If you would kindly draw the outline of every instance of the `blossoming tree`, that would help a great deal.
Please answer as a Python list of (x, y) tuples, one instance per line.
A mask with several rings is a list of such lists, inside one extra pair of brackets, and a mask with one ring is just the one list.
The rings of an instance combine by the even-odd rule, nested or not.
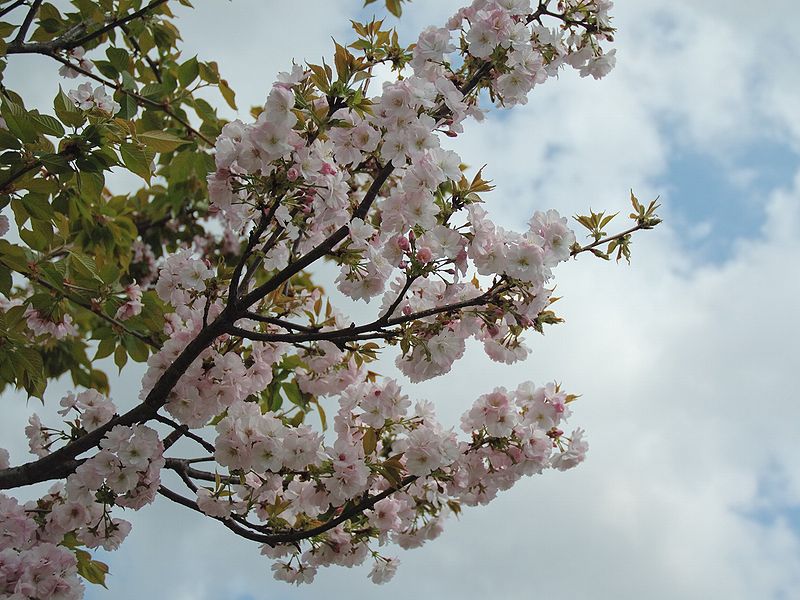
[[(399, 383), (369, 370), (379, 351), (395, 354), (397, 368), (413, 383), (446, 374), (474, 337), (492, 360), (510, 363), (526, 358), (525, 334), (560, 321), (550, 307), (553, 269), (585, 251), (628, 258), (631, 233), (656, 226), (655, 203), (643, 207), (633, 195), (632, 227), (609, 237), (604, 231), (612, 217), (597, 212), (576, 218), (591, 237), (583, 246), (555, 210), (535, 211), (525, 232), (506, 231), (492, 222), (483, 202), (491, 187), (480, 171), (470, 173), (446, 142), (483, 117), (489, 105), (511, 108), (567, 66), (599, 79), (615, 65), (609, 0), (476, 0), (439, 27), (429, 27), (407, 48), (381, 20), (355, 24), (352, 43), (334, 46), (332, 64), (295, 64), (279, 77), (250, 121), (225, 122), (197, 91), (214, 87), (233, 109), (236, 97), (213, 62), (182, 58), (168, 0), (72, 0), (70, 13), (42, 0), (5, 0), (0, 8), (0, 69), (17, 54), (36, 53), (61, 63), (64, 90), (54, 86), (53, 114), (26, 107), (24, 99), (4, 85), (0, 102), (0, 383), (44, 400), (49, 380), (68, 375), (77, 390), (61, 399), (63, 422), (45, 424), (34, 414), (24, 429), (35, 460), (11, 467), (8, 451), (0, 450), (0, 489), (8, 490), (51, 481), (49, 492), (30, 503), (0, 493), (0, 595), (17, 599), (78, 598), (86, 581), (103, 584), (107, 567), (92, 557), (93, 548), (116, 549), (131, 530), (123, 511), (143, 509), (160, 495), (259, 544), (279, 580), (310, 583), (320, 566), (374, 563), (370, 576), (377, 584), (391, 578), (399, 562), (382, 550), (389, 543), (412, 548), (439, 535), (445, 515), (488, 502), (523, 476), (578, 465), (588, 448), (580, 429), (564, 433), (573, 396), (553, 384), (487, 389), (464, 414), (459, 428), (437, 421), (432, 403), (411, 400)], [(354, 323), (312, 279), (314, 264), (325, 259), (337, 265), (339, 293), (377, 306), (374, 318)], [(117, 390), (113, 401), (104, 367), (111, 358), (121, 371), (131, 361), (148, 363), (137, 399)], [(141, 177), (147, 184), (131, 194), (107, 189), (104, 174), (121, 168)], [(377, 65), (388, 65), (395, 77), (380, 89), (370, 85)], [(399, 16), (400, 1), (386, 0), (388, 9)]]

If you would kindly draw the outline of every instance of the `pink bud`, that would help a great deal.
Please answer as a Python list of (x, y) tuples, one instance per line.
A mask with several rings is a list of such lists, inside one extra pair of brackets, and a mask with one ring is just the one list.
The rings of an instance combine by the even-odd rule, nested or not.
[(431, 261), (433, 257), (431, 250), (426, 247), (422, 247), (424, 248), (419, 249), (417, 253), (417, 258), (420, 262), (427, 263)]
[(299, 176), (299, 172), (297, 168), (293, 167), (292, 167), (288, 169), (287, 174), (287, 179), (290, 181), (296, 181)]
[(416, 238), (415, 234), (413, 230), (409, 230), (408, 237), (409, 241), (412, 243), (414, 242)]
[(402, 312), (406, 316), (411, 314), (412, 312), (411, 306), (407, 305), (403, 307)]
[(336, 171), (331, 164), (327, 162), (323, 162), (322, 169), (321, 167), (320, 173), (326, 175), (335, 175)]
[(401, 237), (398, 237), (396, 242), (398, 247), (403, 251), (406, 252), (410, 249), (410, 244), (408, 239), (404, 236), (399, 236)]

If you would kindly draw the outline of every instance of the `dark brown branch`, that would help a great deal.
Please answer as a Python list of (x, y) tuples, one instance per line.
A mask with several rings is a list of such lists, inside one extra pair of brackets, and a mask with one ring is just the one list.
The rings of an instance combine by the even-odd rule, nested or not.
[[(231, 519), (212, 517), (239, 535), (251, 540), (271, 545), (295, 542), (313, 537), (324, 533), (374, 507), (376, 503), (416, 481), (417, 476), (410, 476), (403, 479), (399, 486), (390, 488), (372, 496), (366, 493), (360, 502), (343, 511), (340, 515), (314, 528), (302, 530), (289, 530), (284, 532), (265, 535), (253, 532), (238, 525)], [(159, 493), (179, 504), (205, 515), (195, 502), (170, 490), (162, 485), (159, 489)]]
[(10, 193), (11, 189), (9, 189), (9, 185), (32, 170), (42, 167), (43, 163), (39, 160), (36, 160), (22, 167), (21, 167), (16, 171), (8, 175), (9, 176), (0, 183), (0, 193), (5, 194)]
[(319, 327), (310, 327), (290, 322), (280, 318), (263, 316), (249, 311), (246, 311), (241, 318), (275, 325), (284, 329), (306, 332), (311, 332), (318, 331)]
[(235, 305), (238, 299), (239, 286), (243, 269), (263, 233), (271, 221), (274, 211), (273, 209), (268, 215), (262, 214), (256, 227), (254, 227), (249, 236), (247, 245), (243, 253), (241, 258), (237, 264), (232, 275), (228, 293), (228, 304)]
[(10, 6), (0, 10), (0, 19), (15, 9), (21, 6), (26, 4), (26, 0), (16, 0), (16, 2), (13, 2)]
[(23, 44), (26, 35), (39, 8), (43, 1), (44, 0), (34, 0), (23, 22), (20, 27), (19, 31), (12, 44), (14, 45)]
[(194, 360), (219, 336), (223, 334), (229, 322), (230, 315), (224, 310), (219, 317), (207, 327), (201, 330), (197, 337), (186, 346), (183, 351), (165, 371), (148, 394), (144, 401), (126, 413), (116, 417), (109, 422), (48, 455), (35, 461), (0, 471), (0, 489), (8, 489), (66, 477), (74, 471), (72, 459), (95, 447), (109, 430), (118, 425), (128, 426), (152, 419), (160, 408), (167, 402), (169, 393)]
[[(219, 517), (210, 517), (220, 522), (233, 532), (240, 536), (253, 541), (264, 543), (269, 543), (268, 536), (250, 531), (236, 524), (233, 520)], [(161, 495), (181, 505), (206, 516), (195, 502), (161, 485), (158, 490)]]
[(175, 443), (179, 438), (184, 436), (200, 444), (204, 449), (213, 454), (216, 448), (210, 443), (198, 435), (191, 432), (188, 426), (180, 424), (167, 417), (160, 415), (156, 415), (154, 419), (171, 427), (175, 430), (165, 438), (163, 443), (165, 450)]
[(379, 331), (359, 334), (353, 334), (347, 329), (331, 331), (332, 332), (320, 332), (288, 334), (276, 334), (255, 332), (235, 326), (230, 326), (226, 332), (249, 340), (267, 342), (279, 342), (300, 343), (308, 341), (317, 341), (326, 340), (338, 343), (395, 337), (396, 332)]
[(345, 510), (337, 517), (328, 521), (317, 527), (304, 530), (291, 530), (281, 533), (269, 535), (267, 541), (270, 545), (278, 543), (286, 543), (298, 541), (319, 535), (359, 515), (365, 511), (370, 509), (378, 502), (416, 481), (417, 476), (408, 476), (403, 479), (398, 487), (391, 487), (378, 494), (371, 496), (365, 493), (362, 501)]
[(58, 48), (69, 50), (79, 46), (83, 46), (89, 42), (101, 36), (114, 28), (122, 26), (131, 21), (142, 16), (151, 10), (165, 3), (168, 0), (153, 0), (151, 3), (136, 11), (122, 18), (114, 20), (98, 30), (88, 34), (85, 36), (76, 40), (73, 40)]
[[(343, 225), (318, 246), (282, 270), (269, 280), (242, 298), (241, 305), (243, 309), (247, 309), (259, 300), (278, 288), (292, 277), (327, 254), (348, 235), (349, 230), (347, 225)], [(364, 198), (355, 211), (352, 218), (364, 218), (372, 204), (375, 200), (381, 188), (392, 172), (394, 168), (390, 161), (379, 171)]]
[(387, 323), (391, 316), (404, 299), (406, 294), (417, 277), (407, 277), (404, 286), (396, 298), (385, 312), (375, 323)]
[(300, 343), (304, 342), (325, 340), (337, 342), (358, 341), (366, 339), (385, 338), (397, 336), (397, 331), (382, 331), (383, 328), (391, 327), (438, 314), (446, 313), (474, 306), (480, 306), (487, 303), (497, 294), (509, 290), (509, 286), (498, 286), (472, 299), (446, 305), (392, 318), (386, 318), (390, 313), (385, 314), (379, 319), (368, 324), (330, 331), (318, 331), (284, 334), (262, 333), (254, 332), (232, 325), (227, 328), (228, 333), (256, 341)]

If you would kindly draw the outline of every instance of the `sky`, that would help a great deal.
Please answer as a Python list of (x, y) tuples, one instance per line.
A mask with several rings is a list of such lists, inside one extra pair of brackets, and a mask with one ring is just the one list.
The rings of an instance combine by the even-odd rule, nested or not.
[[(582, 257), (556, 269), (558, 312), (566, 322), (530, 339), (532, 357), (517, 366), (492, 364), (476, 345), (446, 376), (405, 388), (413, 398), (434, 400), (443, 423), (453, 425), (478, 394), (531, 379), (539, 384), (554, 380), (581, 396), (569, 424), (586, 428), (591, 451), (581, 467), (523, 480), (488, 506), (470, 509), (448, 522), (441, 537), (419, 549), (396, 552), (402, 563), (394, 580), (378, 589), (366, 578), (367, 569), (322, 568), (313, 585), (297, 589), (271, 579), (270, 564), (253, 544), (235, 537), (222, 526), (163, 501), (128, 517), (135, 527), (119, 551), (100, 558), (110, 564), (109, 591), (91, 588), (86, 597), (94, 600), (138, 598), (272, 600), (330, 597), (398, 599), (411, 595), (468, 600), (491, 598), (650, 599), (800, 600), (800, 406), (798, 402), (800, 259), (800, 79), (794, 75), (800, 46), (790, 0), (772, 0), (760, 6), (745, 0), (617, 0), (615, 10), (617, 68), (600, 82), (566, 73), (534, 90), (526, 106), (490, 113), (484, 124), (473, 123), (450, 145), (497, 186), (485, 199), (491, 216), (504, 227), (522, 230), (533, 211), (554, 208), (567, 215), (602, 209), (627, 215), (630, 189), (643, 201), (660, 197), (663, 225), (634, 237), (632, 266)], [(197, 1), (195, 10), (178, 10), (186, 55), (215, 60), (237, 94), (242, 119), (250, 106), (263, 103), (276, 73), (297, 62), (331, 56), (332, 40), (349, 41), (349, 18), (369, 17), (381, 2), (363, 10), (359, 1)], [(6, 75), (9, 87), (52, 99), (55, 68), (32, 57), (21, 57)], [(406, 44), (426, 25), (443, 23), (460, 2), (415, 0), (396, 24)], [(19, 463), (27, 459), (19, 423), (39, 406), (6, 392), (0, 437)], [(118, 406), (134, 403), (137, 373), (111, 384)], [(53, 407), (67, 385), (58, 383), (47, 399)], [(394, 374), (390, 357), (380, 364), (383, 373)]]

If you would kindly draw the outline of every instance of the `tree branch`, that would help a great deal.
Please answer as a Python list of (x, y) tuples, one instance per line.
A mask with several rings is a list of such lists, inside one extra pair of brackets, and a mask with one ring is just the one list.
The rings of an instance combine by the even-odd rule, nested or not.
[(158, 83), (162, 83), (162, 78), (160, 69), (157, 62), (153, 61), (147, 53), (142, 52), (141, 48), (135, 37), (130, 34), (129, 30), (125, 25), (121, 25), (120, 27), (131, 46), (138, 55), (146, 62), (153, 73)]
[[(296, 274), (330, 252), (334, 247), (346, 237), (349, 232), (348, 225), (343, 225), (318, 246), (296, 261), (285, 268), (268, 281), (257, 288), (242, 298), (241, 303), (242, 308), (246, 310), (256, 302), (278, 288)], [(379, 171), (364, 198), (355, 211), (352, 218), (364, 218), (386, 180), (392, 172), (394, 168), (390, 161)]]
[(321, 525), (314, 528), (303, 530), (290, 530), (282, 533), (278, 533), (267, 536), (269, 538), (266, 543), (270, 544), (295, 542), (315, 536), (325, 532), (359, 515), (365, 511), (371, 509), (376, 503), (409, 485), (419, 478), (416, 476), (408, 476), (403, 479), (398, 487), (391, 487), (375, 495), (371, 496), (367, 493), (365, 493), (362, 501), (345, 510), (337, 517)]
[(311, 332), (318, 331), (320, 327), (310, 327), (290, 322), (280, 318), (263, 316), (249, 311), (245, 311), (241, 318), (275, 325), (284, 329), (306, 332)]
[(597, 241), (585, 246), (572, 250), (570, 256), (574, 257), (583, 252), (592, 250), (597, 247), (616, 240), (621, 239), (630, 234), (640, 230), (652, 229), (652, 226), (640, 223), (637, 223), (637, 225), (622, 232)]
[(13, 45), (23, 44), (28, 30), (39, 8), (43, 1), (44, 0), (34, 0), (23, 22), (20, 27), (19, 31), (12, 44)]
[(129, 335), (136, 338), (157, 350), (161, 350), (161, 345), (156, 341), (150, 337), (130, 329), (122, 322), (117, 319), (106, 314), (99, 306), (95, 306), (88, 302), (63, 290), (30, 272), (21, 270), (4, 262), (0, 258), (0, 262), (8, 268), (22, 275), (31, 281), (63, 297), (72, 303), (85, 309), (111, 324), (115, 327), (120, 329)]
[(21, 6), (26, 4), (26, 0), (17, 0), (9, 6), (1, 10), (0, 11), (0, 19), (15, 9)]
[(378, 319), (368, 324), (330, 331), (317, 331), (283, 334), (263, 333), (250, 331), (231, 324), (226, 330), (227, 333), (240, 336), (247, 339), (268, 342), (280, 342), (297, 343), (326, 340), (340, 342), (392, 337), (399, 334), (395, 331), (380, 331), (384, 328), (391, 327), (438, 314), (450, 312), (473, 306), (480, 306), (489, 302), (494, 295), (509, 290), (510, 286), (500, 286), (489, 290), (483, 294), (472, 299), (446, 305), (388, 319), (389, 312)]
[(79, 39), (70, 42), (60, 48), (68, 50), (84, 45), (111, 30), (142, 16), (151, 10), (165, 3), (168, 0), (153, 0), (151, 3), (125, 17), (112, 21), (102, 28), (87, 35)]
[(9, 189), (9, 185), (32, 170), (42, 167), (44, 165), (40, 160), (36, 160), (20, 168), (16, 171), (12, 173), (0, 183), (0, 193), (7, 194), (12, 190)]
[(32, 462), (0, 471), (0, 489), (8, 489), (66, 477), (74, 471), (73, 459), (97, 445), (106, 433), (118, 425), (128, 426), (145, 422), (153, 418), (158, 410), (167, 402), (169, 393), (194, 360), (219, 336), (223, 334), (231, 316), (224, 310), (217, 319), (199, 332), (160, 377), (143, 402), (124, 414), (116, 417), (107, 423), (48, 455)]
[(378, 331), (370, 333), (358, 334), (351, 334), (350, 330), (346, 329), (329, 332), (324, 332), (289, 334), (275, 334), (255, 332), (231, 325), (227, 330), (228, 333), (247, 339), (255, 341), (270, 342), (280, 342), (301, 343), (307, 341), (319, 341), (326, 340), (338, 343), (353, 341), (360, 341), (372, 339), (395, 337), (396, 332), (386, 332)]
[(200, 444), (204, 449), (213, 454), (216, 448), (210, 443), (198, 435), (191, 432), (188, 426), (180, 424), (167, 417), (157, 414), (154, 419), (173, 428), (174, 431), (165, 438), (163, 442), (165, 450), (174, 444), (180, 437), (184, 436)]
[[(210, 517), (220, 522), (233, 532), (240, 536), (253, 541), (264, 543), (269, 543), (268, 536), (250, 531), (236, 524), (233, 520), (219, 517)], [(198, 507), (197, 503), (161, 485), (158, 492), (165, 497), (185, 507), (195, 511), (205, 516), (208, 516)]]

